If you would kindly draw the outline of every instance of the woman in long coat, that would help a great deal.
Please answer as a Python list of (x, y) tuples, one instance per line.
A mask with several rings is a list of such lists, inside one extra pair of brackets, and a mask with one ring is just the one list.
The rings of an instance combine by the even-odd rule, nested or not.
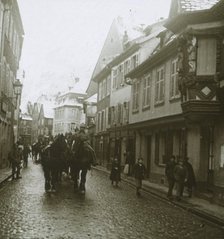
[(116, 156), (112, 162), (112, 165), (110, 177), (111, 183), (113, 185), (115, 181), (115, 185), (118, 186), (119, 181), (121, 181), (121, 171), (120, 164), (117, 158)]
[(193, 187), (197, 186), (196, 185), (196, 181), (194, 171), (192, 166), (191, 163), (188, 162), (189, 158), (186, 158), (184, 164), (185, 167), (187, 171), (187, 178), (185, 184), (185, 185), (187, 188), (189, 198), (191, 198), (192, 197)]

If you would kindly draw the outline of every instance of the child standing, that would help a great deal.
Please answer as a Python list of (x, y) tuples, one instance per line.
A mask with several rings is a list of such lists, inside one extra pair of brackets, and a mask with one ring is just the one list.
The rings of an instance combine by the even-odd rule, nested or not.
[(117, 187), (119, 182), (121, 179), (120, 172), (121, 174), (120, 164), (117, 157), (116, 156), (112, 162), (112, 166), (110, 176), (111, 184), (113, 185), (115, 181), (116, 187)]
[(138, 196), (142, 195), (140, 194), (140, 190), (142, 187), (142, 180), (144, 179), (145, 175), (145, 167), (143, 163), (143, 158), (139, 158), (137, 163), (134, 166), (134, 175), (136, 183), (136, 195)]

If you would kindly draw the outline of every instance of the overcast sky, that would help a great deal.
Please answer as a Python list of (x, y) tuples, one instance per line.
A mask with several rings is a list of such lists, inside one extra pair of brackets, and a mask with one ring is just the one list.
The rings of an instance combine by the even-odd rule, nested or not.
[(24, 86), (22, 99), (23, 105), (29, 100), (34, 102), (40, 94), (45, 94), (54, 93), (64, 90), (68, 85), (72, 75), (79, 77), (85, 90), (88, 85), (89, 81), (94, 68), (113, 19), (119, 16), (131, 19), (134, 23), (142, 23), (147, 25), (157, 21), (161, 17), (167, 18), (171, 0), (18, 0), (21, 15), (24, 27), (25, 35), (20, 66), (25, 70)]

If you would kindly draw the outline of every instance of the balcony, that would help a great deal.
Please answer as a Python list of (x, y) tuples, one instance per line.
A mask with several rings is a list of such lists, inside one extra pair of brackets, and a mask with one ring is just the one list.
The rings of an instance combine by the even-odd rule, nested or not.
[(184, 117), (188, 120), (191, 121), (196, 122), (214, 120), (217, 116), (221, 116), (219, 115), (223, 114), (223, 107), (219, 101), (201, 100), (190, 100), (181, 104), (182, 109)]

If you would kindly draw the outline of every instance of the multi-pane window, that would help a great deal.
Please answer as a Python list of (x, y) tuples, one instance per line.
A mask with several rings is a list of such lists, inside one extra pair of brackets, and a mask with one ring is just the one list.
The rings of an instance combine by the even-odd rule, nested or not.
[(166, 164), (167, 160), (173, 155), (173, 133), (169, 131), (165, 131), (163, 132), (159, 132), (155, 134), (155, 162), (158, 164)]
[(116, 67), (115, 70), (114, 68), (112, 72), (113, 76), (113, 89), (116, 89), (118, 85), (118, 81), (117, 83), (118, 79), (118, 70)]
[(105, 95), (109, 95), (110, 94), (111, 86), (111, 78), (110, 74), (107, 78), (107, 94)]
[(151, 88), (151, 74), (148, 75), (143, 78), (143, 108), (146, 107), (150, 106), (151, 89)]
[(100, 125), (101, 127), (101, 113), (99, 111), (98, 115), (97, 119), (98, 117), (98, 123), (97, 121), (98, 125), (97, 123), (98, 128), (98, 132), (102, 131), (101, 130)]
[(102, 82), (100, 82), (99, 85), (98, 95), (100, 96), (98, 96), (100, 101), (102, 98)]
[(105, 130), (104, 129), (105, 124), (104, 123), (104, 111), (102, 111), (101, 114), (101, 131)]
[(171, 99), (176, 98), (180, 96), (180, 94), (178, 86), (178, 75), (177, 66), (178, 62), (176, 58), (175, 60), (171, 62), (171, 74), (170, 91), (170, 95)]
[(217, 43), (215, 38), (207, 38), (205, 39), (200, 39), (198, 40), (197, 57), (197, 75), (214, 75), (216, 72), (216, 63), (217, 47)]
[(131, 64), (130, 59), (129, 59), (125, 61), (124, 66), (124, 75), (128, 74), (130, 72)]
[(106, 80), (107, 79), (104, 79), (102, 85), (102, 100), (106, 95), (107, 89)]
[(131, 57), (131, 69), (133, 69), (137, 67), (139, 63), (138, 54), (137, 54)]
[(140, 86), (139, 82), (135, 82), (133, 85), (133, 102), (132, 109), (134, 110), (138, 110), (139, 108), (139, 84)]
[[(101, 100), (107, 96), (109, 94), (110, 90), (110, 82), (107, 82), (108, 80), (108, 78), (105, 79), (99, 83), (99, 87), (98, 91), (99, 95), (98, 98), (99, 96), (99, 100)], [(110, 77), (109, 80), (110, 81)]]
[(112, 124), (111, 123), (111, 114), (112, 108), (110, 106), (108, 109), (108, 118), (107, 116), (108, 120), (108, 125)]
[(164, 101), (164, 67), (162, 67), (158, 69), (156, 73), (156, 77), (155, 94), (155, 101), (156, 103), (160, 103)]
[(117, 118), (119, 119), (117, 119), (118, 123), (121, 123), (119, 124), (123, 123), (123, 113), (122, 104), (118, 104), (117, 108), (118, 110), (117, 116), (118, 114)]
[(123, 64), (121, 64), (120, 66), (119, 64), (118, 71), (118, 78), (117, 76), (118, 87), (122, 85), (124, 82), (124, 73)]

